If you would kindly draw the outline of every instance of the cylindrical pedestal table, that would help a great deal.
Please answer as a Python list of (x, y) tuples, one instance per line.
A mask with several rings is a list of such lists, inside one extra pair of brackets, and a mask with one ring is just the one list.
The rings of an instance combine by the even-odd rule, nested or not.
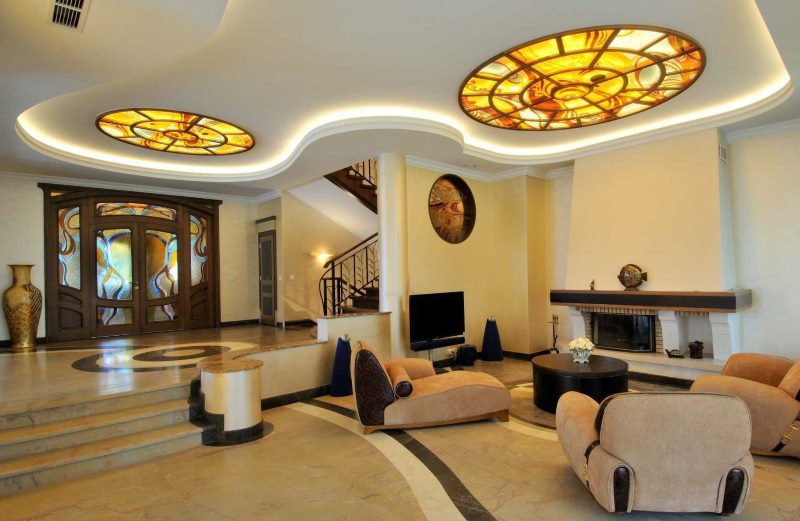
[(232, 445), (257, 440), (273, 429), (271, 424), (263, 422), (261, 414), (260, 383), (260, 369), (264, 362), (257, 360), (209, 360), (198, 363), (201, 374), (201, 394), (203, 398), (203, 408), (207, 419), (215, 428), (203, 433), (203, 444), (208, 445)]

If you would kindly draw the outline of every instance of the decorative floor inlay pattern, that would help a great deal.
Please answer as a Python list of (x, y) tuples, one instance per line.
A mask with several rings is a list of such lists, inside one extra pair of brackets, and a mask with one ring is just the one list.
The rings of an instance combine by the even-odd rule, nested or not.
[(199, 343), (154, 346), (130, 350), (106, 350), (97, 354), (78, 359), (71, 366), (76, 369), (88, 372), (112, 372), (116, 371), (139, 372), (158, 371), (194, 367), (202, 358), (227, 352), (254, 348), (255, 344), (244, 342), (205, 342)]

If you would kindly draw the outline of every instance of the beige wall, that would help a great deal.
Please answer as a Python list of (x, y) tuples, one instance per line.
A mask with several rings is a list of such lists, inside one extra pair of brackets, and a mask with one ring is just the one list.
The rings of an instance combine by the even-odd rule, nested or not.
[[(441, 239), (432, 227), (428, 211), (428, 199), (431, 186), (441, 173), (409, 166), (407, 175), (409, 293), (415, 294), (460, 291), (464, 292), (465, 310), (466, 341), (480, 347), (486, 318), (493, 313), (490, 275), (494, 270), (491, 266), (491, 215), (490, 206), (492, 202), (489, 183), (465, 179), (476, 200), (477, 215), (473, 232), (467, 240), (459, 244), (450, 244)], [(501, 322), (501, 340), (505, 337)]]
[(642, 289), (651, 290), (721, 291), (725, 289), (723, 280), (719, 166), (717, 153), (718, 137), (715, 129), (577, 159), (574, 167), (566, 283), (568, 289), (586, 289), (593, 278), (599, 291), (622, 289), (615, 276), (626, 263), (639, 264), (650, 276)]
[(496, 317), (504, 350), (529, 353), (530, 331), (528, 290), (528, 242), (527, 229), (528, 225), (526, 176), (494, 182), (490, 186), (491, 204), (488, 210), (490, 221), (489, 243), (484, 246), (490, 251), (490, 264), (481, 268), (489, 284), (489, 293), (488, 297), (490, 314)]
[[(571, 214), (572, 186), (573, 175), (571, 171), (550, 179), (546, 183), (545, 204), (546, 208), (545, 213), (546, 224), (545, 241), (547, 284), (547, 289), (566, 289), (566, 274)], [(548, 306), (548, 319), (554, 314), (558, 316), (559, 325), (556, 332), (559, 336), (558, 342), (559, 346), (566, 346), (569, 340), (569, 317), (566, 306), (549, 306), (549, 292), (546, 299)], [(548, 325), (548, 334), (552, 335), (552, 329)], [(552, 336), (547, 338), (552, 342)]]
[(551, 341), (550, 332), (549, 292), (547, 266), (547, 182), (542, 179), (527, 177), (525, 180), (526, 186), (527, 222), (527, 262), (528, 286), (529, 341), (530, 351), (534, 352), (549, 346)]
[(257, 235), (255, 225), (258, 205), (237, 201), (226, 201), (219, 207), (220, 249), (220, 272), (221, 318), (222, 322), (258, 319), (260, 315), (259, 304)]
[(282, 315), (284, 321), (315, 319), (323, 312), (319, 293), (319, 280), (325, 270), (322, 262), (312, 255), (324, 252), (336, 255), (359, 243), (361, 239), (287, 192), (283, 192), (280, 199), (279, 238), (280, 249), (278, 266), (279, 280), (279, 295), (282, 302)]
[(525, 353), (540, 349), (547, 344), (546, 277), (544, 244), (545, 222), (545, 184), (543, 180), (520, 177), (490, 183), (464, 178), (475, 196), (477, 211), (476, 223), (470, 238), (459, 244), (450, 244), (440, 239), (431, 226), (427, 205), (430, 188), (441, 173), (409, 166), (407, 181), (408, 198), (409, 262), (409, 286), (411, 294), (463, 291), (465, 295), (466, 342), (481, 347), (486, 320), (490, 315), (496, 318), (504, 350)]
[(738, 285), (753, 290), (753, 307), (741, 315), (742, 351), (776, 353), (796, 359), (800, 358), (800, 278), (798, 274), (798, 260), (800, 256), (800, 151), (800, 131), (796, 131), (772, 134), (729, 144), (729, 165), (733, 199), (734, 237)]
[[(43, 212), (43, 193), (35, 181), (28, 181), (17, 177), (13, 178), (0, 178), (0, 231), (0, 282), (0, 293), (12, 284), (12, 276), (7, 264), (35, 264), (32, 273), (32, 283), (43, 292), (45, 287), (44, 274), (44, 235)], [(7, 324), (4, 319), (0, 319), (0, 341), (9, 339)], [(37, 336), (41, 338), (45, 336), (45, 310), (43, 308)]]

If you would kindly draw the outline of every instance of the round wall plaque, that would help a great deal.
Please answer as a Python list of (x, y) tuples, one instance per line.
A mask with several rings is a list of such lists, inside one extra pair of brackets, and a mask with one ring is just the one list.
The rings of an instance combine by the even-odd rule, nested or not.
[(433, 227), (437, 234), (445, 241), (456, 245), (466, 240), (473, 230), (476, 218), (476, 208), (474, 196), (464, 180), (454, 174), (446, 174), (437, 179), (430, 190), (428, 207), (430, 219)]

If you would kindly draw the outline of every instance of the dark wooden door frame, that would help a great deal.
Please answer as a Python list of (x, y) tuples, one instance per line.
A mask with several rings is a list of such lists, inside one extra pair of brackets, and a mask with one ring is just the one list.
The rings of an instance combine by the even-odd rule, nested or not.
[[(131, 192), (39, 183), (44, 193), (45, 281), (46, 328), (48, 341), (90, 338), (95, 330), (97, 297), (96, 286), (96, 228), (125, 227), (135, 227), (133, 242), (141, 242), (144, 248), (144, 229), (153, 229), (176, 233), (179, 238), (178, 260), (183, 268), (179, 279), (178, 320), (165, 326), (145, 327), (144, 332), (171, 329), (188, 329), (202, 327), (219, 327), (221, 312), (219, 293), (220, 284), (219, 263), (219, 206), (222, 201)], [(80, 228), (81, 290), (61, 285), (58, 279), (58, 211), (63, 208), (80, 207)], [(162, 205), (177, 209), (176, 221), (140, 216), (95, 217), (95, 203), (109, 201), (120, 201)], [(191, 287), (190, 214), (204, 218), (207, 225), (207, 282)], [(66, 330), (60, 327), (60, 315), (62, 311), (81, 317), (81, 326)], [(206, 314), (200, 320), (192, 320), (192, 314), (196, 311), (192, 307), (193, 297), (202, 296), (194, 306), (205, 306)], [(133, 259), (135, 269), (144, 270), (143, 253), (140, 259)], [(141, 313), (146, 313), (146, 298), (141, 298)], [(109, 334), (130, 334), (121, 332)]]
[(278, 280), (277, 271), (278, 267), (277, 252), (277, 230), (266, 230), (258, 233), (259, 250), (259, 294), (260, 322), (264, 325), (264, 311), (262, 307), (263, 303), (262, 261), (261, 238), (270, 235), (273, 237), (272, 242), (272, 264), (273, 276), (272, 280), (273, 288), (273, 296), (272, 300), (273, 304), (272, 314), (273, 320), (272, 324), (266, 323), (273, 326), (277, 325), (277, 309), (278, 287)]

